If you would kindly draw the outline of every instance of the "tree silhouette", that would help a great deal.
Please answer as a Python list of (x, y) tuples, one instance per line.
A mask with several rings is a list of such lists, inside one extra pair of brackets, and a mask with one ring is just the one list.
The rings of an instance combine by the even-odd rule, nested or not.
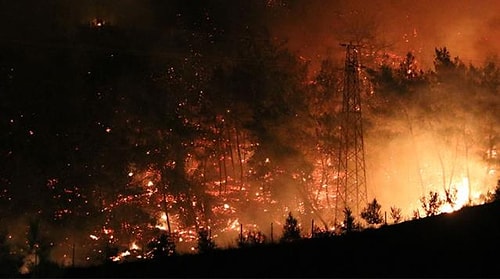
[(449, 50), (445, 47), (441, 48), (435, 48), (435, 54), (434, 65), (437, 72), (442, 71), (446, 69), (454, 68), (455, 67), (455, 63), (451, 60), (451, 58)]
[(500, 180), (498, 180), (497, 183), (497, 185), (493, 193), (492, 197), (492, 201), (495, 202), (500, 202)]
[(176, 246), (174, 241), (173, 240), (172, 236), (171, 236), (167, 233), (162, 233), (159, 237), (148, 243), (148, 248), (152, 251), (150, 251), (152, 258), (163, 258), (169, 256), (175, 255), (176, 253)]
[(210, 232), (209, 230), (205, 228), (201, 228), (198, 232), (198, 240), (197, 244), (198, 252), (201, 253), (206, 253), (216, 249), (216, 245), (212, 238), (211, 237)]
[(365, 207), (361, 213), (361, 216), (368, 224), (373, 225), (381, 224), (384, 220), (382, 215), (380, 211), (381, 207), (380, 203), (379, 205), (376, 199), (372, 199), (374, 200), (370, 203), (368, 203), (366, 209)]
[(335, 232), (333, 231), (329, 231), (329, 230), (325, 228), (321, 228), (317, 226), (314, 226), (312, 236), (312, 238), (327, 238), (335, 235)]
[(301, 238), (300, 234), (301, 230), (295, 217), (293, 217), (291, 212), (290, 211), (283, 227), (283, 234), (280, 240), (280, 242), (289, 242), (297, 240)]
[(457, 189), (455, 188), (450, 188), (445, 190), (445, 198), (444, 202), (448, 203), (452, 208), (454, 208), (456, 204), (457, 198)]
[(34, 257), (34, 262), (27, 268), (34, 274), (39, 274), (41, 268), (45, 267), (49, 262), (49, 256), (51, 248), (52, 248), (49, 240), (45, 236), (41, 230), (40, 219), (35, 218), (30, 220), (27, 234), (27, 242), (29, 251)]
[(359, 224), (356, 223), (355, 218), (352, 213), (352, 211), (349, 207), (345, 207), (343, 212), (344, 214), (344, 220), (342, 229), (343, 233), (350, 233), (359, 229), (360, 228)]
[(425, 213), (427, 217), (432, 216), (438, 214), (440, 209), (444, 202), (443, 201), (437, 192), (430, 191), (428, 196), (427, 199), (425, 195), (420, 198), (422, 208), (423, 208)]
[(262, 232), (258, 231), (250, 231), (242, 238), (238, 238), (238, 247), (242, 248), (247, 247), (249, 247), (263, 244), (265, 242), (266, 238), (264, 234)]
[(412, 215), (412, 220), (416, 220), (420, 218), (420, 213), (418, 209), (414, 209), (416, 210), (413, 210)]
[(394, 206), (391, 206), (390, 211), (391, 218), (392, 218), (394, 223), (396, 224), (400, 222), (402, 220), (401, 209)]

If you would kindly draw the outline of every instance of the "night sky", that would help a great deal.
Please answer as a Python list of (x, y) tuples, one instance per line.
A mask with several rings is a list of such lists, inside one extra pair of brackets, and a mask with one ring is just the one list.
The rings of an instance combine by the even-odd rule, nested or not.
[[(470, 0), (456, 1), (368, 1), (273, 1), (260, 1), (258, 11), (252, 15), (251, 9), (240, 3), (236, 4), (223, 1), (211, 1), (212, 8), (216, 7), (226, 15), (225, 21), (231, 25), (250, 24), (248, 20), (257, 21), (269, 28), (273, 36), (280, 40), (286, 40), (289, 47), (303, 57), (318, 63), (321, 59), (338, 51), (337, 45), (340, 40), (353, 40), (353, 33), (366, 26), (382, 45), (402, 56), (408, 51), (412, 51), (420, 56), (424, 68), (432, 67), (433, 47), (446, 46), (460, 56), (464, 62), (482, 63), (485, 58), (498, 52), (496, 40), (498, 36), (499, 12), (495, 0), (489, 0), (478, 2)], [(197, 6), (194, 2), (188, 1), (184, 4), (177, 4), (173, 1), (88, 1), (76, 4), (65, 1), (51, 1), (43, 4), (26, 1), (2, 1), (1, 17), (3, 40), (12, 39), (31, 42), (34, 38), (48, 40), (58, 37), (57, 30), (69, 36), (79, 24), (89, 24), (89, 18), (100, 17), (105, 18), (109, 23), (125, 28), (137, 28), (154, 32), (155, 36), (160, 36), (172, 26), (172, 21), (180, 5), (189, 6)]]

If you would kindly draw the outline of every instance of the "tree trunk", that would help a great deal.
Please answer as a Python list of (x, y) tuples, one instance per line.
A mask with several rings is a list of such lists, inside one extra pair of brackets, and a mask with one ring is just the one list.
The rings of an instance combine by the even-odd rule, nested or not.
[(468, 194), (468, 203), (471, 203), (471, 185), (470, 174), (468, 158), (469, 148), (467, 140), (465, 125), (464, 124), (463, 132), (465, 151), (465, 163), (467, 180)]
[(229, 128), (225, 130), (227, 130), (227, 147), (230, 157), (232, 170), (233, 176), (236, 176), (235, 166), (234, 161), (233, 150), (233, 146), (231, 133), (231, 129)]
[(404, 113), (405, 113), (411, 138), (412, 144), (414, 148), (413, 149), (415, 153), (415, 159), (417, 166), (417, 171), (421, 188), (421, 194), (425, 196), (425, 189), (424, 185), (421, 171), (420, 162), (417, 150), (417, 145), (416, 143), (414, 134), (411, 119), (405, 107), (404, 109)]
[(164, 212), (165, 212), (167, 225), (169, 237), (171, 236), (171, 228), (169, 219), (168, 210), (168, 206), (167, 202), (166, 193), (165, 194), (166, 189), (164, 189), (163, 196)]
[(239, 131), (237, 127), (235, 127), (236, 140), (237, 150), (238, 159), (240, 170), (240, 191), (242, 190), (244, 177), (243, 168), (243, 163), (241, 153), (240, 143), (239, 136)]

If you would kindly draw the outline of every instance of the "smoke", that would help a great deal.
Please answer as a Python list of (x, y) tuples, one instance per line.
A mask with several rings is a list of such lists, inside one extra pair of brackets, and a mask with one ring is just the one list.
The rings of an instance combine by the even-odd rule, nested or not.
[[(283, 5), (275, 7), (269, 20), (273, 35), (280, 40), (285, 40), (289, 48), (304, 59), (310, 61), (312, 72), (317, 72), (321, 61), (327, 58), (338, 60), (341, 66), (344, 53), (339, 43), (351, 41), (371, 46), (378, 56), (386, 55), (398, 61), (408, 52), (412, 52), (416, 57), (419, 67), (425, 72), (433, 70), (434, 49), (445, 46), (452, 52), (452, 59), (457, 56), (466, 65), (482, 66), (485, 61), (496, 57), (500, 49), (498, 42), (500, 19), (499, 15), (500, 8), (495, 1), (410, 1), (406, 0), (400, 1), (328, 1), (314, 0), (310, 1), (281, 1)], [(485, 147), (484, 138), (495, 131), (489, 131), (483, 126), (491, 122), (491, 109), (498, 106), (495, 96), (483, 102), (465, 96), (473, 94), (457, 87), (436, 89), (422, 89), (409, 99), (399, 103), (391, 100), (394, 112), (389, 116), (364, 113), (373, 125), (373, 129), (366, 129), (365, 144), (367, 165), (368, 195), (376, 198), (384, 206), (383, 210), (388, 211), (390, 206), (402, 207), (404, 215), (409, 216), (412, 211), (420, 207), (419, 198), (431, 191), (438, 191), (443, 197), (445, 188), (469, 188), (471, 200), (481, 193), (486, 193), (494, 184), (495, 178), (484, 159), (484, 148), (480, 151), (478, 145)], [(367, 57), (361, 57), (361, 63), (370, 67), (378, 67)], [(439, 111), (428, 110), (435, 105), (441, 106)], [(447, 82), (460, 84), (460, 79)], [(374, 92), (380, 96), (388, 92)]]
[(362, 38), (380, 45), (386, 51), (403, 56), (409, 51), (413, 52), (419, 60), (422, 68), (427, 69), (432, 67), (433, 52), (435, 47), (446, 46), (459, 56), (466, 63), (480, 64), (486, 58), (498, 52), (500, 48), (498, 43), (500, 18), (500, 8), (496, 0), (477, 1), (467, 0), (455, 1), (451, 0), (439, 1), (412, 1), (408, 0), (398, 1), (383, 0), (367, 1), (358, 0), (354, 1), (339, 0), (331, 1), (311, 0), (313, 1), (291, 1), (278, 13), (273, 13), (270, 20), (274, 36), (288, 41), (288, 46), (298, 54), (316, 64), (326, 57), (338, 55), (342, 50), (337, 44)]
[(421, 208), (419, 197), (426, 196), (429, 191), (437, 192), (444, 198), (445, 190), (452, 188), (462, 191), (470, 192), (470, 198), (476, 202), (481, 194), (485, 193), (492, 188), (495, 177), (488, 174), (488, 169), (483, 159), (476, 154), (467, 154), (462, 137), (458, 134), (449, 134), (448, 139), (444, 140), (434, 131), (417, 128), (412, 136), (408, 131), (388, 140), (381, 140), (368, 136), (366, 140), (368, 188), (369, 196), (374, 197), (383, 205), (383, 210), (389, 211), (390, 206), (395, 206), (403, 209), (403, 216), (410, 217), (412, 211)]
[[(493, 124), (500, 120), (495, 113), (500, 106), (497, 95), (490, 93), (483, 89), (465, 86), (463, 78), (455, 77), (429, 88), (422, 88), (406, 95), (392, 96), (387, 99), (388, 113), (373, 113), (369, 108), (371, 100), (367, 100), (365, 115), (371, 124), (366, 131), (365, 142), (369, 191), (369, 196), (375, 197), (384, 207), (384, 211), (388, 211), (392, 205), (403, 209), (403, 216), (410, 217), (413, 210), (421, 208), (419, 198), (427, 195), (429, 191), (438, 192), (444, 199), (446, 190), (456, 189), (463, 205), (470, 202), (476, 204), (484, 202), (484, 195), (493, 189), (498, 175), (495, 171), (495, 166), (488, 162), (487, 152), (494, 149), (494, 139), (499, 131)], [(380, 91), (374, 94), (389, 96), (390, 92)]]

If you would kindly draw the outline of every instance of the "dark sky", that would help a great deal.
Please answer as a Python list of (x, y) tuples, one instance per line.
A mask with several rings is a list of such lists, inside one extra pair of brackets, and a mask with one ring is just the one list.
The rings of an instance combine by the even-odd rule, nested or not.
[[(496, 0), (455, 0), (436, 1), (426, 0), (415, 1), (399, 0), (349, 1), (345, 0), (268, 0), (267, 17), (262, 19), (270, 28), (275, 37), (287, 40), (291, 49), (308, 60), (319, 60), (337, 50), (339, 42), (349, 39), (353, 32), (367, 31), (373, 33), (378, 41), (389, 46), (388, 50), (399, 56), (404, 56), (408, 50), (415, 53), (423, 68), (432, 67), (433, 52), (435, 47), (447, 47), (453, 56), (458, 56), (466, 63), (481, 64), (485, 58), (500, 52), (500, 46), (497, 42), (500, 35), (500, 6)], [(108, 23), (127, 28), (155, 29), (159, 32), (168, 28), (169, 20), (175, 13), (171, 7), (172, 1), (107, 0), (103, 1), (92, 0), (80, 1), (5, 1), (0, 1), (0, 31), (2, 35), (2, 41), (17, 40), (50, 39), (56, 31), (70, 33), (79, 24), (86, 24), (94, 17), (101, 17), (106, 19)]]
[(168, 15), (168, 9), (163, 9), (167, 5), (157, 1), (156, 5), (149, 1), (133, 1), (129, 0), (115, 1), (62, 1), (46, 1), (42, 2), (26, 1), (4, 1), (0, 2), (0, 20), (2, 33), (19, 38), (24, 35), (29, 36), (36, 36), (38, 31), (42, 31), (43, 35), (50, 36), (51, 31), (65, 30), (67, 31), (79, 25), (83, 25), (88, 24), (91, 19), (96, 17), (105, 19), (108, 23), (122, 26), (125, 28), (135, 27), (146, 28), (152, 28), (160, 23), (157, 13), (161, 14), (162, 9)]

